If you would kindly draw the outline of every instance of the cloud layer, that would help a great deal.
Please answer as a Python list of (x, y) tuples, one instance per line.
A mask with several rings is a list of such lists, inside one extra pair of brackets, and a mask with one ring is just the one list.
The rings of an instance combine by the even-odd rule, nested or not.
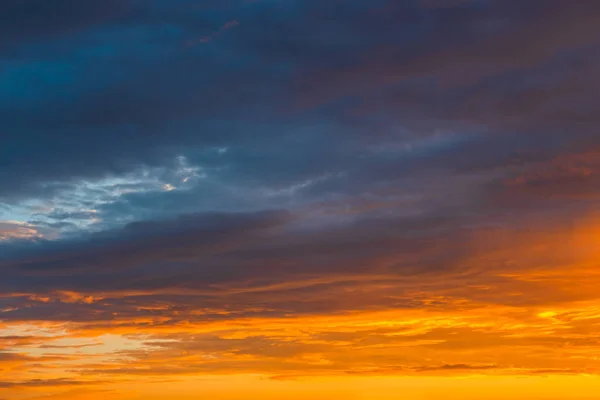
[[(505, 383), (517, 376), (529, 379), (529, 393), (541, 399), (578, 398), (600, 392), (560, 392), (571, 383), (588, 389), (599, 375), (600, 312), (598, 302), (600, 144), (597, 73), (600, 69), (600, 5), (595, 0), (331, 1), (102, 1), (7, 1), (0, 19), (0, 281), (0, 399), (158, 399), (176, 385), (183, 399), (206, 391), (232, 400), (250, 392), (261, 398), (292, 398), (317, 391), (326, 397), (386, 399), (390, 392), (375, 389), (384, 379), (425, 380), (446, 388), (445, 376), (480, 379), (512, 397)], [(497, 393), (475, 385), (454, 388), (457, 398), (482, 398)], [(418, 399), (447, 398), (440, 392), (406, 392)], [(363, 388), (345, 394), (343, 387), (359, 380)], [(138, 381), (158, 389), (136, 388)], [(247, 391), (235, 392), (233, 382)]]

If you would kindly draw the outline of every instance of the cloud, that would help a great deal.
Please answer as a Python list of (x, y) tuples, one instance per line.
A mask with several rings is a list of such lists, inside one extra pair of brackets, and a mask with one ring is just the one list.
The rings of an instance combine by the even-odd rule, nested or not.
[(94, 27), (115, 19), (123, 15), (132, 4), (128, 1), (107, 1), (101, 5), (85, 4), (70, 0), (59, 0), (50, 6), (45, 2), (37, 0), (20, 1), (16, 0), (8, 0), (5, 4), (5, 10), (0, 21), (2, 40), (1, 44), (9, 49), (15, 45), (20, 45), (28, 41), (45, 40), (49, 37), (71, 34)]
[(439, 366), (424, 367), (420, 370), (425, 371), (436, 371), (459, 370), (468, 370), (472, 371), (483, 370), (497, 369), (499, 366), (491, 365), (478, 365), (456, 364), (446, 364)]
[(256, 374), (274, 379), (355, 376), (431, 377), (481, 375), (490, 377), (554, 375), (598, 374), (598, 212), (598, 83), (592, 78), (599, 72), (597, 2), (545, 0), (435, 1), (408, 0), (256, 1), (107, 1), (98, 6), (71, 1), (27, 1), (8, 1), (0, 21), (0, 119), (0, 368), (8, 400), (47, 393), (49, 398), (86, 396), (87, 386), (104, 384), (110, 396), (135, 397), (129, 381), (180, 380), (186, 389), (196, 376)]
[(189, 41), (186, 43), (188, 46), (192, 46), (204, 43), (207, 43), (211, 41), (222, 34), (227, 30), (231, 29), (239, 25), (239, 21), (233, 20), (226, 23), (218, 30), (212, 34), (208, 36), (201, 37), (200, 39)]
[(33, 239), (43, 237), (43, 235), (38, 232), (35, 227), (31, 225), (26, 223), (9, 221), (0, 222), (0, 240), (17, 239)]
[[(89, 382), (79, 381), (57, 378), (59, 379), (54, 379), (46, 380), (38, 379), (18, 382), (14, 382), (0, 381), (0, 388), (26, 388), (49, 387), (76, 386), (88, 385), (92, 384)], [(104, 382), (96, 382), (93, 384), (101, 384)]]

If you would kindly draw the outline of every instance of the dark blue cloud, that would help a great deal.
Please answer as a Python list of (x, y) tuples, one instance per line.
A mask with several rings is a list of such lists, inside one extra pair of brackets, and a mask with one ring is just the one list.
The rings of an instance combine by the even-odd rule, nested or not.
[[(0, 22), (0, 217), (10, 228), (26, 226), (18, 235), (7, 229), (0, 294), (72, 291), (207, 289), (219, 283), (288, 282), (305, 275), (339, 276), (349, 271), (358, 274), (401, 249), (411, 254), (410, 262), (390, 268), (393, 273), (442, 272), (459, 264), (468, 238), (450, 233), (468, 224), (485, 225), (492, 214), (517, 217), (536, 210), (563, 210), (574, 215), (595, 204), (598, 168), (593, 161), (597, 147), (599, 50), (598, 1), (542, 0), (436, 1), (270, 1), (29, 1), (7, 1)], [(38, 318), (41, 306), (56, 311), (56, 318), (68, 319), (90, 306), (57, 304), (18, 307), (12, 318)], [(454, 240), (430, 254), (426, 248), (448, 234)]]
[[(239, 148), (233, 169), (259, 174), (276, 170), (287, 179), (304, 179), (315, 173), (299, 171), (315, 164), (285, 165), (277, 156), (295, 143), (280, 139), (292, 134), (300, 137), (299, 159), (312, 158), (321, 170), (342, 169), (353, 162), (357, 149), (346, 154), (331, 149), (352, 146), (355, 136), (366, 137), (400, 127), (462, 130), (474, 122), (479, 129), (513, 131), (547, 122), (547, 112), (560, 124), (592, 117), (594, 110), (568, 110), (586, 88), (582, 88), (558, 105), (543, 93), (576, 90), (569, 74), (583, 63), (593, 70), (597, 63), (587, 56), (595, 50), (577, 50), (596, 42), (595, 25), (591, 19), (598, 6), (586, 0), (565, 8), (561, 2), (465, 2), (453, 7), (433, 7), (420, 1), (380, 2), (353, 1), (327, 5), (317, 1), (271, 2), (170, 2), (106, 2), (101, 6), (61, 0), (52, 6), (36, 1), (11, 3), (4, 28), (15, 50), (3, 57), (2, 93), (3, 145), (2, 197), (6, 200), (55, 192), (56, 183), (126, 173), (142, 164), (159, 165), (182, 153), (193, 157), (205, 146), (230, 146)], [(295, 103), (316, 106), (350, 96), (357, 98), (360, 104), (290, 112)], [(542, 66), (564, 53), (573, 59), (572, 65)], [(551, 75), (551, 84), (538, 77), (540, 67)], [(307, 134), (324, 125), (327, 133)], [(388, 118), (374, 125), (376, 114)], [(587, 90), (590, 103), (596, 91)], [(230, 27), (216, 36), (225, 25)]]
[(0, 46), (12, 50), (28, 42), (33, 42), (62, 35), (76, 34), (92, 27), (109, 23), (123, 16), (134, 3), (128, 0), (123, 1), (111, 0), (101, 2), (85, 3), (74, 0), (59, 0), (51, 3), (40, 0), (8, 0), (3, 3), (3, 12), (0, 18)]

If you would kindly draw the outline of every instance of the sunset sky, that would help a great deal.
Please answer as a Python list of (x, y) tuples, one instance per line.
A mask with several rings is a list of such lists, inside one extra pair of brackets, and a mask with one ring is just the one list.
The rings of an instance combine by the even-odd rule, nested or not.
[(0, 0), (0, 400), (591, 400), (600, 398), (600, 0)]

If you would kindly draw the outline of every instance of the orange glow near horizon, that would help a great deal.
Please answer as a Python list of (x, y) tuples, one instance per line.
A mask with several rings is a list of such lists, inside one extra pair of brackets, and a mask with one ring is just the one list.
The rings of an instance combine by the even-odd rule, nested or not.
[[(377, 275), (362, 278), (350, 276), (336, 280), (310, 279), (293, 283), (296, 289), (313, 288), (312, 296), (356, 294), (342, 297), (348, 302), (392, 297), (405, 306), (327, 313), (295, 314), (279, 317), (248, 317), (224, 310), (210, 313), (223, 316), (209, 321), (193, 322), (194, 317), (208, 313), (203, 307), (183, 311), (189, 318), (170, 324), (165, 316), (121, 320), (60, 323), (3, 323), (0, 328), (2, 379), (13, 384), (1, 388), (3, 399), (194, 399), (201, 395), (213, 399), (259, 398), (264, 399), (395, 399), (400, 397), (415, 400), (460, 399), (502, 399), (590, 399), (600, 396), (600, 307), (597, 288), (600, 278), (595, 266), (600, 252), (595, 245), (598, 230), (593, 218), (564, 230), (548, 229), (523, 232), (496, 230), (478, 234), (471, 244), (461, 272), (433, 279)], [(54, 299), (31, 297), (32, 301), (89, 304), (149, 293), (56, 293)], [(222, 288), (222, 296), (245, 295), (260, 296), (264, 305), (277, 300), (291, 285), (257, 287), (250, 291), (234, 287)], [(149, 313), (169, 306), (154, 305), (143, 308)], [(487, 263), (488, 269), (473, 268), (477, 263)], [(324, 293), (317, 288), (334, 283)], [(551, 263), (546, 252), (554, 249)]]

